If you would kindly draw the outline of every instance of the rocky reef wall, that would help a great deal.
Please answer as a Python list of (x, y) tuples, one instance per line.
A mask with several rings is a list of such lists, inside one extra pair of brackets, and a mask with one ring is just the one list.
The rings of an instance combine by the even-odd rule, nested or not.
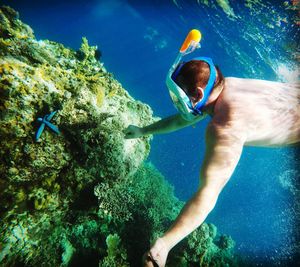
[[(133, 99), (121, 85), (105, 68), (100, 60), (100, 52), (96, 46), (89, 46), (87, 39), (83, 37), (81, 46), (78, 52), (48, 40), (36, 40), (31, 28), (20, 21), (18, 13), (9, 7), (1, 7), (0, 12), (0, 201), (0, 266), (88, 266), (140, 266), (142, 254), (149, 248), (149, 243), (166, 229), (182, 207), (182, 203), (174, 196), (172, 188), (154, 166), (145, 162), (150, 150), (150, 136), (132, 140), (125, 140), (122, 132), (129, 124), (144, 125), (155, 120), (149, 106)], [(233, 252), (234, 242), (230, 237), (217, 235), (216, 226), (203, 224), (170, 257), (169, 266), (214, 266), (223, 266), (236, 264)]]

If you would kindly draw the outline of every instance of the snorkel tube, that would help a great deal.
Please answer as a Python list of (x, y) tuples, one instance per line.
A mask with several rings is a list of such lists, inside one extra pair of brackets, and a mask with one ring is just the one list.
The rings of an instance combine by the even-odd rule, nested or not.
[(205, 62), (209, 65), (210, 71), (210, 76), (207, 84), (204, 91), (204, 95), (202, 99), (193, 107), (192, 103), (182, 88), (179, 87), (175, 81), (179, 73), (181, 68), (184, 64), (181, 61), (184, 56), (191, 53), (200, 47), (201, 34), (199, 30), (194, 29), (190, 31), (182, 45), (178, 54), (174, 62), (168, 72), (166, 79), (166, 84), (169, 90), (170, 95), (173, 102), (175, 106), (185, 119), (190, 121), (196, 118), (195, 116), (203, 114), (201, 110), (205, 104), (213, 88), (216, 77), (216, 73), (214, 65), (212, 59), (207, 57), (197, 57), (192, 60), (201, 60)]
[(170, 73), (172, 74), (175, 70), (182, 58), (184, 56), (194, 51), (195, 49), (200, 48), (200, 41), (202, 36), (199, 30), (195, 29), (192, 29), (188, 34), (180, 49), (178, 54), (174, 62), (169, 70), (168, 74)]

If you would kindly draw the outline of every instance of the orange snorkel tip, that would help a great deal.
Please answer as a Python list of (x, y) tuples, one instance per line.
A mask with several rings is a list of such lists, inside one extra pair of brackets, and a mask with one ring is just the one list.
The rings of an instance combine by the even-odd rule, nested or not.
[(180, 53), (183, 53), (187, 51), (190, 46), (192, 46), (193, 47), (198, 45), (201, 39), (201, 35), (202, 36), (200, 31), (196, 29), (194, 29), (190, 31), (187, 36), (180, 49)]

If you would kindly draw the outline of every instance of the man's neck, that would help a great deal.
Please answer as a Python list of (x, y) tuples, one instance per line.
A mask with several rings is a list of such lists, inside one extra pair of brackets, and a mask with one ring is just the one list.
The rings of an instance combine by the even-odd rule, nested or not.
[(224, 82), (213, 89), (204, 107), (203, 111), (212, 116), (214, 112), (214, 108), (216, 101), (217, 103), (218, 97), (219, 97), (221, 93), (224, 88)]

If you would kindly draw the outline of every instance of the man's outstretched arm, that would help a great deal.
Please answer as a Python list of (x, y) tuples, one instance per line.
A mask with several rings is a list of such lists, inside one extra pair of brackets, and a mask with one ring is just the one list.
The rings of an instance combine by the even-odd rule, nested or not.
[[(242, 139), (231, 133), (231, 131), (225, 128), (220, 128), (216, 127), (211, 124), (208, 127), (206, 134), (206, 152), (205, 157), (201, 171), (201, 184), (198, 190), (192, 198), (188, 201), (171, 227), (163, 236), (156, 241), (150, 250), (148, 256), (157, 262), (160, 267), (165, 265), (166, 260), (169, 250), (185, 237), (201, 225), (209, 213), (215, 206), (219, 194), (231, 176), (239, 160), (244, 143)], [(145, 266), (153, 266), (151, 262), (146, 260)]]
[(124, 130), (125, 138), (129, 139), (132, 138), (138, 138), (145, 135), (160, 134), (170, 133), (171, 132), (176, 131), (182, 128), (192, 125), (196, 123), (204, 118), (204, 116), (198, 116), (192, 121), (187, 121), (179, 114), (175, 114), (175, 115), (162, 119), (154, 123), (147, 126), (141, 128), (133, 125), (131, 125), (126, 129)]

